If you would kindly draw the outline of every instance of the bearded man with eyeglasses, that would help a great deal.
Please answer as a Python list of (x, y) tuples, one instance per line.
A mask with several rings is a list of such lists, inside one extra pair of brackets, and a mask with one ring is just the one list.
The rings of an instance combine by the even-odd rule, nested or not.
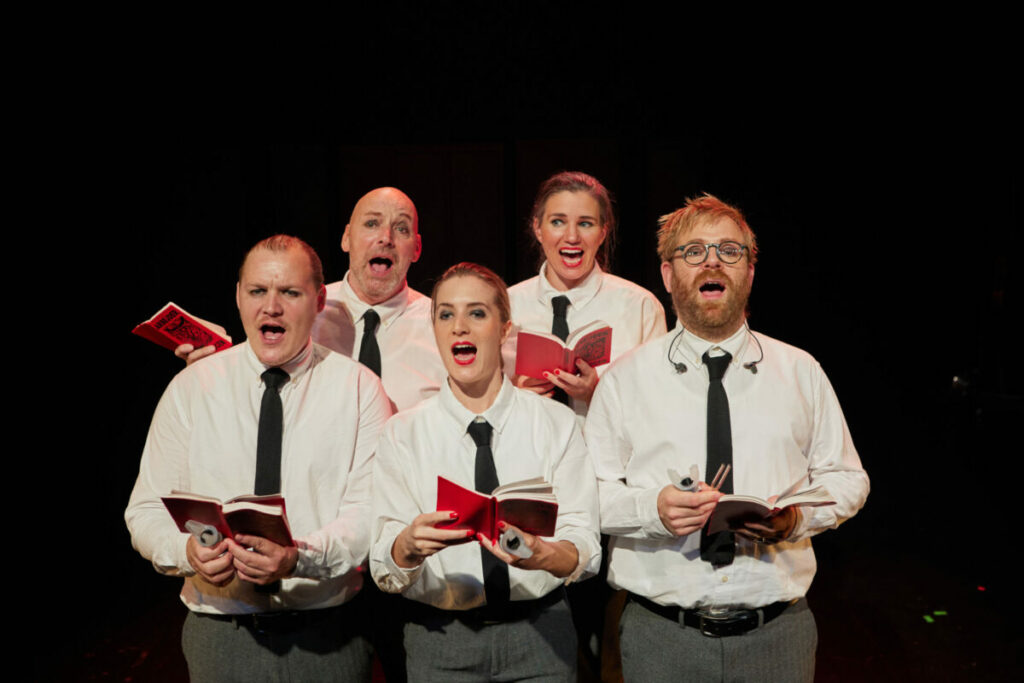
[[(621, 648), (625, 680), (746, 680), (813, 681), (817, 630), (805, 597), (816, 568), (810, 537), (851, 518), (863, 505), (870, 487), (833, 389), (817, 362), (808, 353), (750, 330), (745, 321), (757, 255), (756, 238), (740, 211), (709, 194), (660, 219), (659, 244), (662, 277), (679, 319), (676, 329), (619, 360), (605, 373), (593, 397), (584, 431), (599, 481), (602, 532), (611, 535), (608, 583), (630, 592), (621, 623)], [(722, 494), (745, 494), (772, 501), (785, 490), (821, 486), (832, 503), (818, 507), (788, 507), (768, 515), (731, 519), (725, 530), (712, 534), (707, 527)], [(688, 488), (670, 480), (670, 472), (686, 472), (695, 464), (704, 482)], [(707, 485), (721, 468), (724, 473), (717, 489)]]

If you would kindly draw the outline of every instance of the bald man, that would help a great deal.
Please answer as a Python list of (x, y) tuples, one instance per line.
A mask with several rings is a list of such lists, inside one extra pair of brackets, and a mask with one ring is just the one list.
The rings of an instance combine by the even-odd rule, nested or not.
[[(356, 358), (376, 371), (375, 359), (379, 364), (382, 383), (396, 410), (405, 410), (437, 392), (446, 374), (436, 347), (430, 317), (430, 299), (407, 286), (407, 269), (420, 258), (422, 248), (416, 208), (409, 197), (396, 188), (384, 187), (370, 191), (357, 202), (341, 241), (341, 247), (349, 256), (349, 270), (341, 281), (327, 285), (327, 305), (315, 322), (312, 333), (314, 341), (345, 355)], [(374, 343), (378, 352), (374, 358)]]
[[(430, 299), (407, 286), (407, 270), (421, 255), (422, 247), (416, 207), (408, 196), (396, 188), (384, 187), (372, 190), (357, 201), (342, 237), (341, 247), (349, 256), (349, 270), (341, 281), (328, 284), (326, 305), (313, 324), (312, 337), (315, 342), (341, 354), (359, 360), (379, 374), (394, 410), (405, 410), (437, 392), (446, 374), (436, 347), (430, 317)], [(213, 352), (212, 346), (195, 350), (189, 345), (182, 345), (175, 353), (191, 363)]]

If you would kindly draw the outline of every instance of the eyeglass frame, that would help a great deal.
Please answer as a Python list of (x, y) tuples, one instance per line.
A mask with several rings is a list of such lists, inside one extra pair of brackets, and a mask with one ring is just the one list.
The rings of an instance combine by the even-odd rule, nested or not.
[[(674, 251), (680, 252), (672, 257), (674, 258), (681, 257), (687, 265), (698, 266), (706, 262), (712, 247), (714, 247), (718, 260), (727, 265), (734, 265), (742, 260), (744, 251), (749, 255), (749, 246), (733, 240), (725, 240), (719, 243), (715, 243), (689, 242), (683, 245), (676, 247)], [(722, 254), (720, 250), (721, 245), (731, 245), (729, 244), (738, 246), (740, 250), (740, 256), (734, 261), (729, 261), (722, 258)], [(692, 263), (686, 259), (685, 252), (686, 249), (696, 245), (704, 247), (704, 257), (698, 262)]]

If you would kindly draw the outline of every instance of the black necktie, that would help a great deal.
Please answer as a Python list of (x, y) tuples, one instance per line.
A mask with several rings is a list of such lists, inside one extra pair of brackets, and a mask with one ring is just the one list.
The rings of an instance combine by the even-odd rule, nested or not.
[(289, 375), (279, 368), (270, 368), (263, 373), (262, 377), (265, 387), (261, 403), (258, 427), (256, 469), (254, 493), (260, 495), (277, 493), (281, 491), (280, 475), (281, 471), (281, 448), (283, 428), (283, 411), (279, 390), (289, 379)]
[(375, 333), (380, 320), (379, 314), (374, 309), (368, 309), (363, 316), (364, 326), (359, 355), (359, 362), (369, 368), (379, 377), (381, 376), (381, 356)]
[[(731, 429), (728, 399), (722, 383), (722, 379), (730, 363), (732, 356), (726, 352), (724, 356), (710, 357), (706, 351), (701, 358), (707, 368), (710, 380), (707, 397), (707, 456), (705, 472), (705, 478), (714, 477), (720, 466), (731, 465), (732, 457)], [(724, 566), (733, 563), (735, 551), (733, 532), (723, 531), (709, 536), (704, 527), (701, 533), (701, 558), (717, 566)], [(733, 493), (731, 470), (719, 489), (723, 493), (729, 494)]]
[[(475, 470), (475, 487), (478, 492), (490, 495), (499, 484), (491, 448), (492, 426), (484, 420), (475, 421), (469, 425), (468, 430), (476, 445)], [(480, 547), (486, 599), (488, 606), (494, 607), (506, 604), (509, 600), (510, 588), (508, 566), (484, 547)]]
[[(563, 342), (567, 339), (569, 332), (566, 314), (569, 303), (568, 297), (564, 295), (560, 295), (555, 297), (551, 300), (553, 311), (552, 334), (560, 338)], [(553, 398), (557, 401), (566, 405), (569, 404), (568, 396), (565, 391), (560, 388), (556, 387), (553, 394)]]

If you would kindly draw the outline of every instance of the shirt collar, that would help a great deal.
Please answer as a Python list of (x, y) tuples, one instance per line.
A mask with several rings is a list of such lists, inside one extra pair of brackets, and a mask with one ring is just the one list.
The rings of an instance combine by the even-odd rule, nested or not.
[(342, 298), (354, 321), (360, 320), (368, 309), (373, 308), (381, 317), (381, 328), (385, 328), (402, 314), (408, 305), (409, 299), (409, 290), (406, 282), (395, 295), (380, 303), (371, 306), (359, 298), (349, 283), (350, 272), (347, 272), (341, 283), (340, 291)]
[[(289, 382), (295, 382), (312, 366), (313, 358), (313, 344), (311, 338), (302, 350), (293, 358), (279, 367), (289, 374)], [(262, 383), (261, 375), (271, 367), (264, 364), (260, 361), (249, 344), (245, 342), (245, 354), (251, 369), (257, 376), (257, 381)]]
[[(501, 433), (512, 412), (512, 408), (517, 397), (517, 391), (509, 381), (507, 377), (503, 375), (501, 388), (492, 405), (481, 414), (493, 428), (496, 432)], [(454, 395), (449, 384), (450, 378), (441, 383), (439, 400), (443, 408), (458, 424), (463, 431), (479, 416), (466, 408)]]
[(732, 354), (731, 365), (741, 362), (749, 340), (748, 328), (745, 324), (728, 338), (719, 342), (711, 342), (703, 339), (684, 328), (678, 321), (673, 334), (668, 335), (669, 343), (669, 354), (673, 361), (682, 358), (685, 362), (698, 366), (703, 364), (702, 357), (705, 352), (709, 352), (711, 356), (722, 355), (723, 351)]
[(538, 278), (537, 298), (547, 308), (551, 308), (551, 301), (555, 296), (565, 295), (569, 300), (571, 305), (577, 309), (581, 308), (597, 295), (602, 283), (602, 272), (599, 265), (595, 262), (593, 269), (576, 287), (566, 291), (559, 291), (549, 282), (546, 276), (546, 272), (548, 265), (546, 261), (541, 266)]

